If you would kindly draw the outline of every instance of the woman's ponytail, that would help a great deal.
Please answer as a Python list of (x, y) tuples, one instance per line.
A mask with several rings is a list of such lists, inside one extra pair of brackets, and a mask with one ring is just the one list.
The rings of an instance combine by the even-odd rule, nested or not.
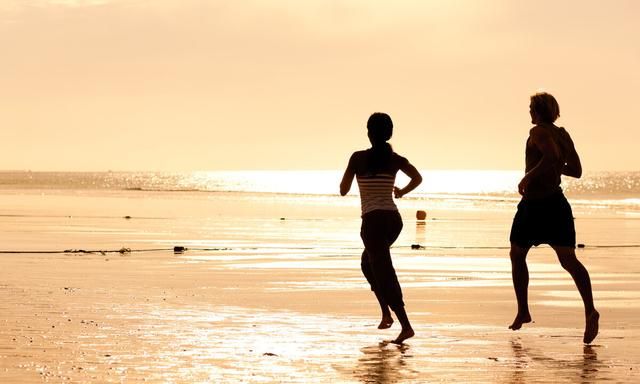
[(393, 151), (391, 146), (387, 141), (392, 137), (393, 129), (393, 123), (389, 115), (385, 113), (375, 112), (369, 118), (367, 123), (368, 135), (372, 145), (368, 167), (370, 172), (375, 173), (379, 171), (389, 164)]

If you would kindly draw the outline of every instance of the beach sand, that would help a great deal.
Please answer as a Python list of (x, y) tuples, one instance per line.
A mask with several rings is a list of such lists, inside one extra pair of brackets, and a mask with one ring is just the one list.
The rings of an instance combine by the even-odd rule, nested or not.
[[(290, 217), (248, 216), (211, 220), (208, 213), (164, 219), (122, 219), (118, 213), (69, 217), (37, 207), (36, 196), (19, 197), (30, 204), (18, 217), (0, 218), (5, 249), (74, 249), (167, 248), (159, 251), (123, 253), (0, 254), (0, 383), (62, 382), (125, 383), (420, 383), (443, 382), (478, 383), (631, 383), (640, 381), (640, 263), (639, 248), (596, 248), (588, 244), (618, 244), (632, 239), (640, 224), (637, 218), (604, 218), (586, 213), (577, 222), (579, 236), (590, 241), (578, 254), (591, 273), (597, 307), (601, 314), (600, 335), (590, 347), (581, 343), (584, 321), (581, 301), (570, 277), (561, 269), (548, 246), (533, 250), (529, 259), (531, 274), (530, 299), (534, 322), (515, 332), (507, 329), (516, 311), (505, 240), (513, 211), (500, 214), (478, 211), (469, 213), (439, 211), (436, 216), (453, 218), (418, 223), (405, 206), (405, 229), (392, 253), (416, 336), (400, 346), (388, 343), (400, 331), (397, 322), (390, 330), (376, 330), (379, 319), (377, 304), (359, 270), (358, 219), (334, 216), (313, 220)], [(85, 198), (84, 204), (102, 203), (101, 209), (111, 210), (108, 198)], [(64, 207), (64, 196), (51, 199), (45, 206)], [(193, 247), (181, 255), (169, 249), (179, 244)], [(0, 198), (0, 208), (15, 203), (16, 196)], [(129, 202), (128, 211), (140, 214), (138, 201)], [(411, 250), (410, 243), (426, 244), (428, 248)], [(451, 243), (472, 247), (447, 247)]]

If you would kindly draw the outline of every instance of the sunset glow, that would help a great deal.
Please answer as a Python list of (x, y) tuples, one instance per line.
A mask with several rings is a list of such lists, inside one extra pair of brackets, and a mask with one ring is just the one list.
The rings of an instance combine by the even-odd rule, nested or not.
[(402, 1), (387, 3), (358, 0), (336, 1), (181, 1), (70, 0), (30, 1), (6, 0), (0, 6), (0, 84), (0, 123), (3, 127), (5, 148), (0, 156), (3, 169), (59, 170), (150, 170), (343, 169), (346, 154), (368, 145), (363, 125), (371, 111), (388, 111), (397, 126), (392, 145), (424, 169), (522, 169), (522, 149), (529, 129), (528, 96), (541, 88), (556, 94), (561, 106), (561, 124), (568, 128), (581, 151), (587, 170), (637, 170), (640, 162), (634, 147), (640, 139), (634, 125), (637, 94), (640, 90), (640, 28), (636, 20), (640, 10), (638, 1), (618, 1), (607, 5), (593, 1), (539, 2), (485, 1)]

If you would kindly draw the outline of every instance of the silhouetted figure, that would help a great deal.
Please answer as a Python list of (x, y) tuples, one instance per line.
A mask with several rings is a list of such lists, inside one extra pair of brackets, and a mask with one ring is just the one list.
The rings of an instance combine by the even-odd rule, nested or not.
[(525, 150), (525, 175), (517, 187), (522, 197), (514, 218), (510, 236), (511, 248), (510, 253), (513, 283), (518, 305), (518, 312), (509, 329), (519, 330), (523, 324), (531, 322), (527, 295), (529, 279), (526, 257), (531, 247), (547, 243), (554, 249), (563, 268), (570, 273), (578, 289), (584, 304), (586, 323), (583, 341), (588, 344), (597, 336), (599, 314), (594, 308), (590, 278), (586, 269), (575, 255), (576, 237), (572, 210), (560, 187), (561, 175), (580, 178), (582, 173), (581, 163), (570, 136), (564, 128), (557, 127), (554, 123), (559, 116), (559, 106), (555, 98), (547, 93), (537, 93), (531, 97), (530, 109), (531, 121), (535, 125), (530, 131)]
[[(350, 191), (354, 176), (357, 180), (361, 197), (362, 218), (361, 235), (365, 249), (362, 254), (361, 267), (380, 305), (382, 318), (378, 328), (383, 329), (391, 327), (393, 320), (389, 308), (394, 311), (402, 326), (401, 332), (393, 342), (398, 344), (415, 335), (405, 311), (401, 288), (391, 260), (390, 247), (398, 237), (403, 226), (401, 217), (392, 197), (400, 198), (414, 189), (422, 182), (422, 177), (416, 168), (405, 158), (395, 153), (387, 142), (392, 137), (393, 125), (390, 117), (383, 113), (373, 113), (367, 123), (368, 136), (372, 145), (370, 149), (356, 152), (352, 154), (340, 185), (340, 192), (343, 197)], [(395, 176), (400, 169), (412, 180), (402, 189), (395, 186)]]

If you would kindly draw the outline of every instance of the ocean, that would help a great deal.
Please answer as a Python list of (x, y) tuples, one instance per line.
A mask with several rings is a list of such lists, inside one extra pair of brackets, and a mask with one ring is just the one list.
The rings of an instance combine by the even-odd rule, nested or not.
[[(7, 228), (0, 236), (4, 250), (115, 249), (123, 248), (136, 249), (181, 246), (206, 249), (235, 248), (307, 248), (320, 249), (359, 248), (359, 199), (356, 182), (348, 196), (342, 197), (337, 193), (342, 171), (223, 171), (201, 172), (50, 172), (10, 171), (0, 172), (0, 224)], [(508, 231), (519, 197), (515, 188), (522, 175), (521, 171), (454, 171), (422, 170), (424, 181), (415, 191), (396, 202), (405, 220), (405, 229), (395, 246), (408, 247), (415, 245), (438, 247), (508, 247)], [(636, 244), (636, 219), (640, 219), (640, 172), (601, 172), (585, 174), (580, 180), (565, 178), (563, 188), (573, 207), (580, 241), (601, 246)], [(422, 223), (414, 219), (416, 210), (427, 211), (427, 221)], [(607, 226), (607, 231), (598, 232), (599, 223)], [(407, 181), (401, 175), (396, 182), (400, 185)], [(588, 223), (586, 230), (581, 233), (582, 223)], [(456, 235), (464, 232), (463, 241)]]
[[(301, 201), (337, 197), (341, 171), (323, 171), (225, 171), (193, 172), (54, 172), (7, 171), (0, 172), (0, 194), (83, 194), (98, 193), (153, 197), (153, 192), (164, 195), (171, 193), (184, 197), (190, 194), (203, 194), (213, 198), (221, 194), (240, 194), (258, 196), (278, 196)], [(480, 203), (499, 206), (518, 201), (517, 184), (522, 176), (522, 171), (452, 171), (422, 170), (424, 181), (415, 191), (403, 198), (404, 201), (431, 201), (443, 207), (463, 210)], [(564, 178), (562, 187), (569, 199), (576, 205), (626, 214), (637, 214), (640, 210), (640, 172), (598, 172), (585, 174), (581, 179)], [(351, 197), (358, 197), (357, 183), (353, 183)], [(408, 179), (400, 173), (396, 184), (401, 185)], [(336, 199), (335, 205), (344, 205)]]
[[(221, 192), (276, 193), (300, 195), (336, 195), (342, 172), (333, 170), (312, 170), (308, 171), (211, 171), (189, 172), (52, 172), (0, 171), (0, 191), (33, 190), (108, 190), (174, 192)], [(408, 198), (423, 198), (446, 195), (452, 197), (461, 196), (517, 198), (517, 184), (522, 176), (522, 171), (481, 170), (467, 171), (421, 170), (425, 180)], [(640, 171), (634, 172), (601, 172), (587, 173), (580, 179), (564, 178), (563, 188), (567, 194), (582, 199), (604, 199), (628, 205), (640, 205)], [(403, 183), (407, 179), (399, 173), (398, 183)]]

